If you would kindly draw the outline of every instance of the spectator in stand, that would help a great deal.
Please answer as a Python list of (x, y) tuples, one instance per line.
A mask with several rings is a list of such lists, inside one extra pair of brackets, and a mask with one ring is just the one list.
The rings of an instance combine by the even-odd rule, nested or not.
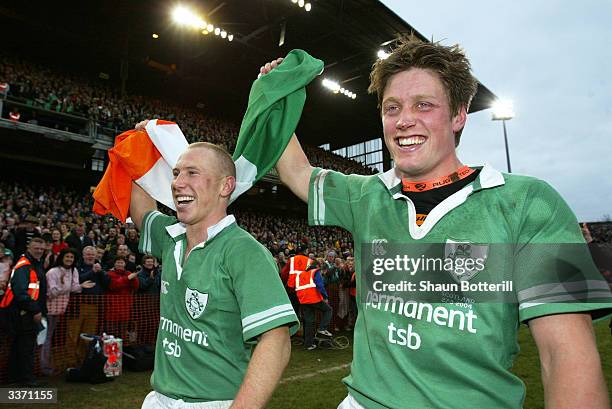
[(117, 246), (117, 242), (118, 234), (117, 229), (114, 227), (110, 227), (108, 231), (108, 235), (102, 240), (105, 240), (107, 247), (106, 251), (110, 251), (112, 248)]
[(106, 246), (102, 243), (101, 243), (96, 246), (95, 247), (96, 256), (95, 257), (96, 262), (100, 263), (101, 265), (105, 264), (103, 262), (106, 250), (105, 251)]
[(86, 238), (84, 225), (78, 224), (73, 231), (69, 233), (65, 240), (69, 247), (75, 249), (80, 259), (81, 252)]
[(355, 261), (351, 260), (349, 269), (350, 273), (350, 279), (348, 283), (349, 301), (349, 329), (353, 329), (357, 318), (358, 311), (356, 301), (357, 290), (356, 289), (356, 275), (354, 269), (354, 262)]
[(334, 250), (330, 250), (327, 254), (325, 261), (324, 261), (326, 265), (327, 269), (327, 273), (325, 277), (325, 282), (326, 286), (332, 284), (338, 283), (339, 279), (340, 267), (337, 263), (337, 260), (340, 261), (342, 260), (337, 258), (337, 254)]
[(117, 256), (114, 261), (114, 268), (107, 273), (110, 280), (108, 288), (105, 309), (105, 332), (116, 336), (117, 337), (126, 339), (128, 326), (127, 325), (130, 320), (133, 300), (132, 294), (137, 291), (139, 286), (138, 273), (126, 270), (126, 259), (121, 256)]
[(130, 228), (127, 230), (125, 244), (127, 245), (131, 253), (135, 255), (137, 259), (141, 259), (142, 257), (139, 252), (138, 246), (139, 240), (138, 233), (136, 229), (134, 228)]
[(51, 233), (52, 239), (52, 252), (55, 256), (59, 255), (60, 251), (64, 249), (69, 247), (67, 243), (62, 239), (62, 237), (61, 233), (59, 229), (53, 229)]
[(52, 238), (50, 233), (46, 233), (41, 236), (45, 243), (45, 251), (43, 257), (43, 265), (45, 272), (54, 266), (57, 258), (57, 255), (54, 254), (52, 250), (53, 248), (53, 243)]
[(75, 249), (67, 248), (61, 251), (56, 260), (55, 266), (46, 273), (47, 285), (47, 335), (41, 353), (41, 370), (45, 375), (49, 375), (53, 374), (53, 368), (51, 364), (51, 348), (54, 333), (61, 316), (65, 313), (69, 301), (70, 293), (80, 293), (83, 288), (91, 288), (96, 285), (93, 281), (79, 282), (79, 276), (76, 266), (78, 255)]
[(159, 294), (161, 286), (161, 275), (156, 265), (156, 260), (154, 256), (146, 255), (142, 257), (142, 268), (138, 272), (139, 286), (138, 293), (155, 294)]
[(144, 255), (142, 259), (142, 265), (138, 273), (139, 286), (138, 293), (146, 295), (139, 297), (138, 302), (134, 307), (134, 313), (136, 324), (137, 337), (140, 344), (154, 344), (156, 338), (155, 327), (150, 324), (158, 319), (157, 314), (159, 314), (159, 299), (161, 287), (161, 272), (157, 266), (157, 261), (155, 257), (150, 255)]
[(35, 228), (35, 224), (39, 221), (33, 216), (28, 215), (23, 218), (23, 221), (20, 226), (16, 229), (15, 234), (15, 253), (19, 255), (23, 254), (26, 250), (26, 249), (32, 238), (41, 236), (39, 231)]
[[(125, 269), (129, 272), (136, 272), (137, 267), (135, 263), (135, 259), (130, 259), (129, 257), (131, 254), (129, 247), (125, 244), (119, 244), (117, 247), (116, 257), (120, 257), (124, 258), (126, 262)], [(121, 241), (121, 237), (124, 235), (120, 235), (119, 243)]]
[[(83, 288), (79, 296), (79, 310), (75, 317), (69, 320), (67, 326), (67, 333), (68, 343), (74, 346), (77, 362), (82, 362), (85, 356), (86, 348), (87, 344), (80, 339), (80, 333), (94, 334), (98, 334), (98, 323), (99, 311), (101, 307), (100, 300), (100, 296), (104, 294), (110, 283), (110, 278), (104, 271), (99, 261), (96, 260), (96, 250), (91, 246), (87, 246), (83, 249), (82, 256), (82, 260), (78, 268), (79, 282)], [(83, 286), (84, 283), (93, 283), (94, 285)]]
[(89, 246), (93, 246), (93, 247), (97, 246), (100, 242), (98, 238), (98, 234), (94, 230), (90, 230), (87, 232), (87, 236), (84, 240), (83, 245), (84, 247)]
[(60, 231), (62, 235), (62, 239), (64, 242), (68, 238), (71, 233), (70, 229), (67, 224), (63, 223), (61, 223), (60, 226)]

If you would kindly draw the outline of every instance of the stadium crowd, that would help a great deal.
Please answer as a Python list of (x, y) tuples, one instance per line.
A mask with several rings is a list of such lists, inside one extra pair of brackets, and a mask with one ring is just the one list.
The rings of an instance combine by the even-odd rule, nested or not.
[[(229, 152), (233, 152), (239, 131), (239, 124), (207, 115), (201, 110), (149, 97), (135, 95), (121, 96), (119, 90), (115, 89), (99, 80), (92, 81), (83, 76), (73, 75), (12, 57), (3, 56), (0, 62), (0, 83), (7, 84), (5, 93), (7, 98), (30, 106), (73, 115), (93, 121), (102, 132), (115, 135), (132, 128), (136, 123), (147, 118), (159, 118), (177, 122), (190, 142), (205, 141), (223, 145)], [(375, 173), (372, 169), (354, 161), (316, 147), (307, 146), (306, 149), (311, 161), (314, 165), (347, 173), (364, 174), (371, 174)], [(35, 111), (29, 112), (20, 113), (20, 120), (38, 123)], [(44, 126), (53, 126), (46, 122)]]

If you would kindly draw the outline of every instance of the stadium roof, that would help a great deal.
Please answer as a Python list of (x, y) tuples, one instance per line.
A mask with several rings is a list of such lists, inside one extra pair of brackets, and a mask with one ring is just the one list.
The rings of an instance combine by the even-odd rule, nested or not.
[[(205, 111), (239, 120), (244, 112), (251, 84), (263, 63), (284, 55), (293, 48), (302, 48), (325, 62), (324, 76), (335, 80), (358, 96), (353, 100), (339, 94), (334, 95), (316, 80), (309, 86), (306, 106), (298, 131), (302, 140), (313, 145), (328, 143), (335, 148), (378, 137), (382, 134), (375, 97), (367, 95), (368, 74), (380, 48), (389, 45), (401, 34), (413, 33), (422, 38), (411, 26), (378, 0), (310, 0), (313, 9), (308, 13), (290, 0), (249, 0), (184, 2), (206, 20), (234, 34), (232, 43), (213, 34), (203, 35), (200, 31), (177, 27), (170, 18), (174, 2), (129, 0), (37, 3), (36, 9), (24, 2), (0, 6), (0, 25), (5, 45), (20, 47), (21, 52), (32, 50), (36, 54), (62, 64), (67, 71), (81, 69), (96, 75), (100, 72), (107, 72), (114, 81), (120, 79), (120, 61), (123, 57), (129, 64), (126, 88), (130, 93), (145, 93), (201, 105)], [(488, 108), (495, 96), (481, 83), (470, 112)], [(152, 39), (152, 33), (160, 34), (158, 39)], [(282, 36), (285, 44), (278, 45)]]

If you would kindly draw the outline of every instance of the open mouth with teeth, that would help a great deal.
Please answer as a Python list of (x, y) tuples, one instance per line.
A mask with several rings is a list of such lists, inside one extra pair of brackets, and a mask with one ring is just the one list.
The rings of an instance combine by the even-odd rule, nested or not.
[(415, 150), (421, 146), (422, 144), (426, 142), (427, 138), (423, 136), (411, 136), (407, 137), (400, 137), (396, 138), (396, 141), (399, 146), (404, 149), (408, 148), (410, 151)]
[(196, 199), (194, 198), (196, 197), (185, 195), (179, 195), (181, 196), (176, 196), (176, 201), (179, 206), (182, 206), (187, 205)]

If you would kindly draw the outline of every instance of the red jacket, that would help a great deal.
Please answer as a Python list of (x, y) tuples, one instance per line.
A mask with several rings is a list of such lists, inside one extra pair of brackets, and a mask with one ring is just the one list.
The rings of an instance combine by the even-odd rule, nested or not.
[(105, 319), (109, 321), (127, 321), (130, 319), (133, 300), (132, 294), (138, 289), (139, 281), (136, 276), (131, 280), (128, 279), (129, 271), (123, 270), (116, 270), (112, 269), (107, 273), (110, 279), (106, 298)]

